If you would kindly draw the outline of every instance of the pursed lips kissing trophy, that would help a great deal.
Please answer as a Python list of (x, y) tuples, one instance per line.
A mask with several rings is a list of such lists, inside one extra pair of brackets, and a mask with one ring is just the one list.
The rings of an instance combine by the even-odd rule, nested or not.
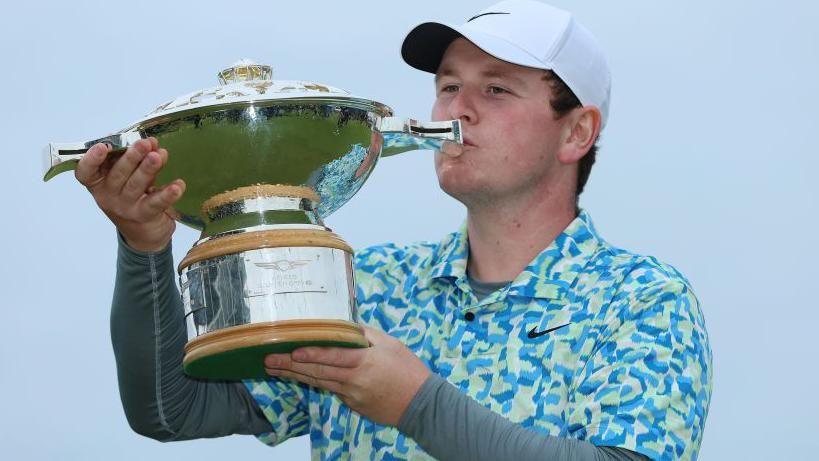
[(310, 345), (368, 347), (362, 328), (354, 322), (356, 305), (351, 247), (322, 223), (324, 218), (348, 201), (363, 185), (380, 157), (416, 149), (441, 149), (446, 142), (463, 143), (459, 121), (423, 122), (393, 118), (390, 107), (327, 85), (297, 81), (274, 81), (271, 67), (243, 59), (219, 73), (220, 86), (187, 94), (162, 105), (129, 127), (113, 135), (87, 142), (49, 144), (45, 151), (45, 182), (61, 172), (72, 170), (87, 150), (99, 141), (111, 144), (116, 155), (141, 138), (155, 137), (168, 152), (168, 161), (157, 177), (157, 186), (181, 177), (186, 182), (186, 192), (174, 206), (175, 220), (203, 232), (178, 268), (188, 334), (183, 364), (186, 374), (205, 379), (236, 379), (264, 377), (263, 356)]

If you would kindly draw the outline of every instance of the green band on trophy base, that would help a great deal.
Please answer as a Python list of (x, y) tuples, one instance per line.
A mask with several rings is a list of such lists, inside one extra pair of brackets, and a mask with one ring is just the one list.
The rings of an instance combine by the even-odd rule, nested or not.
[(188, 375), (199, 378), (226, 380), (232, 380), (267, 377), (264, 368), (265, 355), (277, 353), (288, 353), (298, 348), (311, 346), (361, 348), (370, 346), (362, 327), (352, 322), (338, 320), (306, 319), (249, 324), (221, 329), (200, 336), (192, 340), (185, 346), (184, 369)]
[(271, 377), (265, 372), (264, 363), (264, 358), (269, 354), (289, 353), (296, 349), (309, 346), (362, 348), (361, 343), (354, 343), (331, 341), (298, 341), (296, 342), (282, 343), (254, 346), (231, 350), (200, 358), (185, 364), (184, 369), (186, 374), (193, 377), (219, 380), (262, 379)]

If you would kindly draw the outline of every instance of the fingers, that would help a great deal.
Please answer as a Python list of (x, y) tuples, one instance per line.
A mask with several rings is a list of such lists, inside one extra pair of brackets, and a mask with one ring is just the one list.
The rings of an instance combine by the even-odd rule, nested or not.
[(267, 372), (272, 376), (291, 379), (308, 385), (314, 387), (326, 390), (342, 396), (345, 396), (345, 389), (343, 384), (336, 381), (320, 379), (309, 375), (298, 373), (297, 372), (283, 369), (268, 369)]
[[(153, 149), (153, 151), (155, 151), (160, 155), (162, 162), (160, 167), (164, 167), (167, 163), (168, 159), (168, 151), (165, 149)], [(149, 139), (153, 139), (155, 138), (151, 138)]]
[(105, 182), (105, 188), (112, 193), (119, 193), (123, 188), (128, 180), (149, 152), (152, 152), (155, 141), (152, 137), (148, 139), (142, 139), (133, 144), (111, 168), (107, 175)]
[(137, 206), (137, 214), (136, 218), (139, 220), (148, 220), (164, 212), (181, 198), (186, 188), (184, 180), (178, 179), (161, 188), (154, 188), (148, 193), (139, 199)]
[(362, 363), (366, 349), (351, 349), (335, 347), (307, 347), (295, 350), (292, 354), (271, 354), (266, 357), (264, 364), (267, 373), (272, 376), (289, 378), (342, 395), (346, 395), (355, 376), (358, 371), (355, 367)]
[(167, 159), (167, 151), (163, 148), (158, 151), (152, 151), (148, 152), (127, 180), (125, 184), (122, 188), (122, 195), (125, 200), (132, 202), (136, 202), (148, 189), (153, 183), (158, 173), (164, 164), (163, 155)]
[(301, 375), (302, 377), (292, 377), (304, 383), (330, 390), (324, 385), (320, 385), (319, 382), (330, 381), (336, 384), (340, 384), (347, 383), (352, 376), (349, 368), (341, 368), (319, 363), (302, 363), (291, 360), (288, 354), (267, 355), (264, 362), (265, 370), (270, 376), (284, 376), (282, 373)]
[(112, 149), (109, 145), (102, 143), (98, 143), (91, 147), (80, 160), (75, 170), (75, 177), (80, 183), (89, 188), (96, 186), (104, 177), (100, 169)]
[(335, 367), (348, 368), (353, 368), (360, 365), (366, 353), (366, 349), (359, 349), (335, 347), (303, 347), (293, 351), (291, 355), (294, 362), (318, 363)]
[(352, 380), (357, 372), (356, 368), (363, 362), (366, 349), (353, 349), (334, 347), (306, 347), (295, 350), (290, 354), (271, 354), (266, 357), (264, 363), (266, 372), (272, 376), (288, 378), (341, 395), (347, 395)]

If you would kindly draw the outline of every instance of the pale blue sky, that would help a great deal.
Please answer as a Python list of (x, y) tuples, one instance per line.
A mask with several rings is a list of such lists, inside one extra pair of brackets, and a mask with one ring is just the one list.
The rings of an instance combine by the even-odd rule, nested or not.
[[(431, 19), (460, 23), (492, 1), (411, 2), (196, 2), (32, 1), (5, 5), (0, 17), (0, 85), (5, 108), (0, 115), (7, 164), (0, 173), (5, 224), (0, 230), (5, 262), (0, 270), (3, 294), (0, 360), (0, 456), (5, 459), (140, 460), (309, 459), (305, 437), (271, 450), (248, 436), (160, 445), (130, 431), (120, 406), (108, 327), (116, 243), (113, 228), (69, 173), (43, 185), (39, 150), (50, 141), (87, 140), (120, 129), (171, 97), (216, 84), (216, 71), (245, 56), (273, 65), (275, 78), (312, 80), (340, 87), (392, 106), (398, 115), (427, 119), (433, 98), (431, 77), (404, 65), (398, 50), (405, 33), (417, 23)], [(605, 2), (554, 0), (553, 4), (572, 10), (598, 38), (609, 57), (613, 73), (612, 108), (599, 159), (581, 201), (609, 242), (668, 261), (688, 276), (702, 302), (714, 357), (714, 392), (700, 459), (812, 459), (819, 448), (816, 327), (819, 323), (817, 294), (817, 159), (814, 137), (819, 125), (819, 7), (809, 1), (629, 1)], [(438, 189), (429, 152), (416, 151), (382, 161), (359, 194), (327, 222), (356, 247), (387, 241), (436, 240), (460, 224), (464, 209)], [(177, 261), (188, 250), (196, 234), (180, 228), (174, 240)]]

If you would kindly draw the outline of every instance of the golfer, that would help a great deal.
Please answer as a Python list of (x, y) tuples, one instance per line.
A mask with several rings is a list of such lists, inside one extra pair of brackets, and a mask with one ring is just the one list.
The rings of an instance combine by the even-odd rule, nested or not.
[(170, 248), (175, 223), (169, 211), (186, 189), (179, 180), (157, 189), (151, 185), (170, 154), (153, 139), (139, 140), (110, 168), (105, 161), (110, 148), (95, 145), (80, 162), (75, 173), (117, 228), (120, 241), (111, 323), (122, 400), (130, 425), (139, 433), (163, 441), (252, 433), (271, 446), (301, 434), (310, 436), (313, 459), (578, 460), (696, 459), (711, 396), (711, 354), (700, 305), (688, 281), (674, 268), (651, 257), (634, 254), (606, 243), (578, 201), (597, 154), (597, 142), (609, 116), (610, 72), (602, 50), (588, 30), (569, 13), (536, 1), (512, 0), (466, 16), (462, 25), (424, 23), (411, 30), (402, 45), (402, 57), (409, 65), (434, 75), (436, 100), (432, 109), (433, 120), (461, 120), (466, 144), (435, 153), (435, 166), (441, 189), (467, 207), (463, 226), (436, 242), (379, 245), (356, 252), (358, 317), (372, 346), (365, 349), (307, 348), (265, 357), (269, 379), (240, 382), (207, 382), (187, 378), (182, 370), (185, 324)]

